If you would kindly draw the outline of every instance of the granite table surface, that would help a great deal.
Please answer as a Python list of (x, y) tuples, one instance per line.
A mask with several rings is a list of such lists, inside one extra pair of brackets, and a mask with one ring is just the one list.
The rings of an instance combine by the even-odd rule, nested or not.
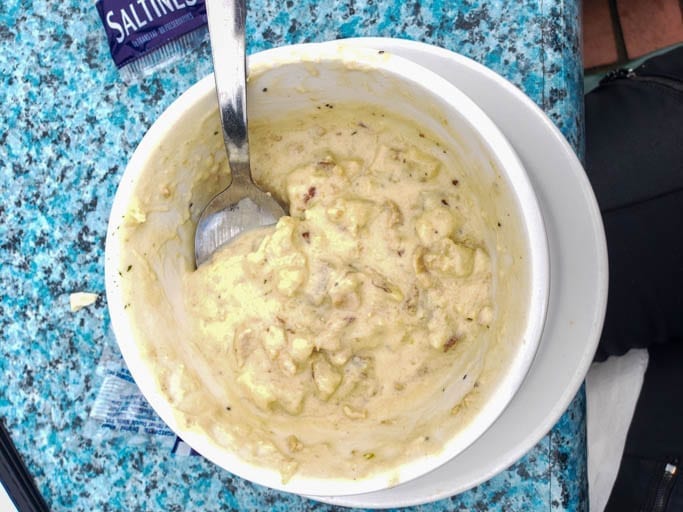
[[(105, 345), (113, 344), (104, 292), (104, 238), (113, 196), (128, 158), (155, 118), (185, 89), (212, 70), (207, 43), (177, 62), (140, 81), (124, 82), (113, 64), (94, 1), (65, 0), (61, 2), (6, 0), (0, 4), (0, 95), (3, 112), (0, 122), (0, 331), (3, 335), (0, 350), (0, 414), (51, 510), (198, 510), (336, 510), (333, 506), (255, 486), (220, 469), (201, 457), (179, 457), (164, 445), (131, 443), (125, 435), (97, 436), (88, 431), (89, 413), (103, 379), (95, 370)], [(579, 0), (318, 0), (251, 0), (247, 22), (248, 52), (286, 44), (358, 36), (398, 37), (422, 41), (462, 53), (502, 74), (523, 90), (551, 117), (580, 155), (582, 146), (581, 78)], [(421, 511), (472, 510), (583, 510), (587, 508), (585, 397), (581, 390), (555, 427), (518, 462), (489, 481), (454, 497), (414, 508)], [(74, 313), (68, 305), (71, 292), (90, 291), (100, 296), (94, 304)]]

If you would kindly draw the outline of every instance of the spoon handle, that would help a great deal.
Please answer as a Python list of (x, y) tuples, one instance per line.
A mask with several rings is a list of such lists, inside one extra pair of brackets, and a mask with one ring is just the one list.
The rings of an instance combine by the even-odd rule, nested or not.
[(247, 124), (246, 87), (246, 52), (245, 48), (246, 0), (206, 0), (207, 14), (215, 79), (223, 136), (228, 155), (228, 160), (232, 177), (232, 184), (252, 181), (249, 163), (249, 148)]

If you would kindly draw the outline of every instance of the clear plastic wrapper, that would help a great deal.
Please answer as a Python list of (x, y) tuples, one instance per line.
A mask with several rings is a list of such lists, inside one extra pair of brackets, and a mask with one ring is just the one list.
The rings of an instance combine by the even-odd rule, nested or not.
[(97, 441), (117, 436), (124, 437), (129, 444), (133, 445), (151, 443), (167, 448), (177, 455), (197, 455), (194, 451), (175, 434), (156, 413), (141, 393), (118, 350), (108, 342), (104, 348), (96, 370), (102, 381), (86, 424), (86, 434)]

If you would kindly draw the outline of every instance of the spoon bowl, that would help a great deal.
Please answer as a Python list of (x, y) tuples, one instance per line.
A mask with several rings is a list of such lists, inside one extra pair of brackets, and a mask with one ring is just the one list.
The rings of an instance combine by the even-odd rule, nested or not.
[(245, 30), (246, 20), (246, 0), (207, 0), (206, 4), (215, 80), (222, 129), (232, 180), (228, 187), (213, 198), (202, 212), (195, 233), (195, 260), (197, 267), (209, 259), (214, 252), (243, 231), (275, 223), (287, 211), (270, 194), (261, 190), (253, 181), (250, 168), (247, 115)]
[(240, 181), (236, 183), (234, 179), (229, 187), (214, 197), (203, 211), (196, 229), (195, 240), (195, 259), (197, 266), (207, 261), (216, 250), (243, 232), (252, 229), (276, 223), (278, 218), (285, 215), (285, 211), (272, 196), (256, 187), (253, 183)]

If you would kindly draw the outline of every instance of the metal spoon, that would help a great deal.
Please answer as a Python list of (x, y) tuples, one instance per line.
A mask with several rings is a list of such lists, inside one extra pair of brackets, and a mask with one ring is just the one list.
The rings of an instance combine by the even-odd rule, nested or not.
[(197, 267), (206, 262), (217, 249), (245, 230), (274, 223), (287, 212), (271, 195), (258, 188), (252, 180), (250, 165), (247, 123), (246, 92), (246, 59), (245, 44), (246, 0), (206, 0), (206, 5), (214, 71), (222, 128), (232, 179), (228, 187), (213, 198), (201, 213), (195, 233), (195, 258)]

